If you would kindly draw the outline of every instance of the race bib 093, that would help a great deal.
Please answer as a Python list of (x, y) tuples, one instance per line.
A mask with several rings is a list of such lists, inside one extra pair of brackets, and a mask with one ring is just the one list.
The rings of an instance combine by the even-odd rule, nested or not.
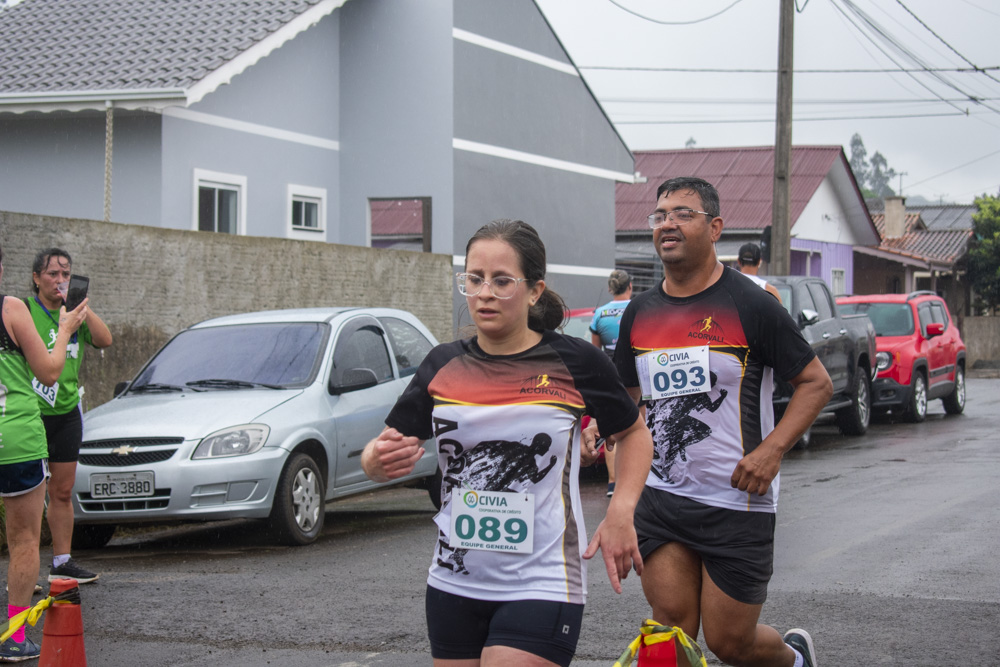
[(660, 399), (699, 393), (708, 392), (711, 387), (709, 372), (709, 345), (700, 346), (654, 350), (636, 360), (643, 398), (648, 399)]

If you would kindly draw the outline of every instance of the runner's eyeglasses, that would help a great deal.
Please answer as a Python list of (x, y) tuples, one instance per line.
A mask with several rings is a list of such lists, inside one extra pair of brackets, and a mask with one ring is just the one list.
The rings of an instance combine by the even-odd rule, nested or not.
[(701, 214), (712, 217), (710, 213), (691, 209), (678, 209), (665, 212), (655, 212), (646, 218), (651, 229), (656, 229), (665, 224), (668, 219), (678, 225), (684, 225), (693, 221), (696, 214)]
[(495, 276), (492, 281), (487, 281), (480, 276), (468, 273), (460, 273), (455, 275), (458, 291), (464, 296), (478, 296), (484, 286), (489, 286), (491, 294), (498, 299), (508, 299), (513, 297), (520, 282), (526, 282), (528, 278), (515, 278), (507, 276)]

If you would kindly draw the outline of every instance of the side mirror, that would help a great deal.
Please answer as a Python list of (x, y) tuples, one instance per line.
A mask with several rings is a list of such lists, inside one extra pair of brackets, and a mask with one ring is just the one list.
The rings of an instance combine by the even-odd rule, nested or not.
[(811, 325), (819, 321), (819, 312), (809, 309), (803, 309), (801, 312), (799, 317), (801, 326)]
[(127, 381), (123, 381), (117, 383), (114, 388), (113, 393), (113, 397), (116, 397), (123, 393), (130, 383)]
[(375, 373), (371, 369), (365, 368), (354, 368), (345, 370), (339, 383), (331, 382), (329, 390), (331, 394), (338, 395), (375, 386), (378, 384), (378, 379)]
[(927, 337), (930, 338), (944, 334), (944, 323), (935, 322), (933, 323), (929, 323), (926, 328), (927, 332)]

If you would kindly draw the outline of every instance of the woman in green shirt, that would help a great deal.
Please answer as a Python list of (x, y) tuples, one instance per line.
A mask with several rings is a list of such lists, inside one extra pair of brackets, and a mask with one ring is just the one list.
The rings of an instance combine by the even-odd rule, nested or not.
[[(48, 463), (51, 476), (48, 487), (49, 503), (46, 515), (52, 536), (53, 558), (49, 579), (72, 578), (81, 583), (90, 583), (100, 576), (78, 565), (70, 556), (74, 521), (72, 493), (83, 433), (80, 405), (79, 373), (86, 345), (101, 348), (108, 347), (112, 341), (111, 333), (103, 321), (88, 307), (87, 319), (70, 339), (67, 349), (65, 366), (56, 383), (49, 387), (33, 382), (48, 446)], [(32, 286), (35, 296), (25, 301), (36, 328), (46, 345), (51, 350), (59, 330), (58, 312), (64, 302), (66, 289), (72, 272), (72, 259), (66, 251), (58, 248), (47, 248), (38, 253), (33, 261)]]
[[(47, 476), (47, 448), (37, 401), (31, 382), (32, 374), (43, 384), (51, 385), (57, 380), (65, 364), (67, 344), (87, 315), (86, 300), (72, 312), (59, 311), (59, 330), (51, 354), (38, 334), (25, 304), (20, 300), (0, 295), (0, 493), (5, 507), (6, 535), (10, 554), (7, 577), (8, 617), (13, 617), (28, 607), (39, 569), (39, 544)], [(26, 659), (40, 655), (39, 647), (25, 636), (22, 628), (0, 646), (0, 660)], [(0, 248), (0, 279), (3, 273), (2, 252)]]

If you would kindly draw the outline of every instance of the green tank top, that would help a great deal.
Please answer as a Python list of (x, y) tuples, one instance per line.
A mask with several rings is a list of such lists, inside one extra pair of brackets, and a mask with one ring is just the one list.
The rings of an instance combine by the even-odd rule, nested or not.
[[(38, 382), (36, 378), (32, 377), (32, 386), (37, 396), (40, 410), (42, 415), (63, 415), (76, 408), (80, 401), (79, 386), (79, 373), (83, 358), (84, 344), (90, 344), (92, 339), (89, 329), (85, 322), (74, 335), (67, 346), (67, 354), (64, 369), (57, 382), (50, 388)], [(50, 312), (36, 297), (25, 300), (37, 331), (48, 349), (53, 349), (58, 331), (58, 311)]]
[[(37, 398), (31, 384), (32, 374), (20, 348), (15, 345), (8, 332), (6, 325), (0, 315), (0, 466), (45, 458), (48, 456), (45, 432), (41, 421)], [(0, 295), (0, 313), (2, 313), (2, 304), (6, 296)]]

